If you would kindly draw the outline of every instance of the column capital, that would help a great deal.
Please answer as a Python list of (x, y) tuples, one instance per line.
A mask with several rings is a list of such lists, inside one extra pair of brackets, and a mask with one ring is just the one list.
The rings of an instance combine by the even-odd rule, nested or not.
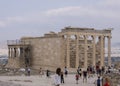
[(90, 36), (94, 39), (96, 39), (97, 36), (95, 35)]
[(74, 36), (76, 36), (76, 39), (79, 39), (79, 35), (78, 34)]
[(106, 37), (102, 35), (97, 37), (100, 39), (104, 39)]
[(88, 35), (84, 35), (84, 38), (87, 39), (88, 37)]
[(108, 39), (111, 39), (113, 37), (111, 36), (107, 36)]

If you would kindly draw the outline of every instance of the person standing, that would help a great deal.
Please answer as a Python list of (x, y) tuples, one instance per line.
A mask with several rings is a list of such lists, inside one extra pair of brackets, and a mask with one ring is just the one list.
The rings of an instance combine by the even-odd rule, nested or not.
[(50, 75), (50, 71), (48, 70), (46, 70), (46, 75), (49, 79)]
[(78, 72), (75, 76), (76, 80), (76, 84), (78, 84), (79, 76)]
[(31, 69), (29, 67), (28, 70), (28, 76), (30, 76)]
[(62, 71), (61, 74), (61, 83), (64, 83), (64, 75)]
[(85, 80), (87, 83), (87, 71), (85, 69), (83, 72), (83, 84)]
[(61, 68), (57, 68), (56, 71), (56, 75), (55, 73), (54, 80), (55, 86), (60, 86), (61, 82)]
[(80, 69), (79, 74), (80, 72), (80, 78), (82, 75), (82, 69)]
[(105, 82), (104, 86), (110, 86), (110, 84), (108, 78), (105, 78)]
[(64, 71), (65, 71), (65, 75), (67, 78), (68, 71), (66, 65)]
[(42, 68), (40, 68), (39, 73), (42, 78), (43, 73)]
[(101, 82), (100, 77), (99, 75), (97, 81), (97, 86), (101, 86)]

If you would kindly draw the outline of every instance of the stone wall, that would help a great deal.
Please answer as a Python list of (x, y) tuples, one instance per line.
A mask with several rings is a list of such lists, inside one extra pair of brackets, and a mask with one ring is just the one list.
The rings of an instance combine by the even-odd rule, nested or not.
[(65, 63), (64, 62), (64, 48), (63, 50), (64, 46), (64, 39), (63, 41), (62, 37), (47, 37), (43, 38), (39, 38), (27, 39), (23, 39), (27, 41), (29, 40), (31, 43), (32, 49), (31, 47), (32, 52), (31, 50), (32, 54), (32, 61), (31, 59), (32, 63), (32, 68), (37, 69), (41, 68), (40, 67), (44, 69), (45, 70), (47, 69), (54, 70), (58, 67), (64, 67)]

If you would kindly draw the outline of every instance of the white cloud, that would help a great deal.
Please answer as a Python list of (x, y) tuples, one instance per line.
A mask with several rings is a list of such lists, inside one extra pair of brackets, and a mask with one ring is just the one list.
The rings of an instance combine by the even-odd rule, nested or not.
[(16, 17), (9, 17), (5, 20), (8, 20), (6, 21), (10, 23), (13, 22), (22, 22), (23, 20), (23, 18), (19, 16), (14, 16)]
[(95, 19), (98, 18), (116, 19), (118, 19), (116, 20), (120, 19), (120, 11), (114, 11), (113, 13), (113, 10), (108, 8), (107, 9), (103, 9), (102, 6), (105, 5), (109, 5), (111, 4), (116, 5), (116, 4), (120, 3), (120, 1), (118, 0), (115, 1), (119, 2), (117, 3), (113, 0), (102, 0), (101, 3), (100, 5), (99, 3), (99, 7), (95, 6), (71, 6), (59, 8), (53, 9), (51, 9), (44, 11), (33, 13), (27, 13), (27, 14), (22, 16), (8, 17), (3, 20), (0, 20), (0, 27), (4, 27), (11, 24), (16, 23), (25, 23), (34, 22), (35, 24), (35, 22), (39, 23), (37, 22), (42, 23), (48, 23), (50, 21), (58, 21), (60, 20), (57, 18), (63, 17), (61, 18), (72, 17), (79, 17), (77, 18), (82, 17), (82, 18), (91, 17)]
[(2, 21), (0, 21), (0, 27), (5, 27), (7, 25)]
[(16, 17), (8, 17), (3, 20), (0, 20), (0, 27), (5, 27), (10, 24), (18, 22), (23, 22), (23, 18), (19, 16), (14, 16)]
[(100, 9), (89, 7), (73, 6), (75, 7), (67, 7), (55, 9), (50, 10), (45, 12), (46, 15), (49, 16), (79, 16), (77, 17), (82, 16), (84, 17), (85, 16), (100, 17), (113, 18), (120, 18), (119, 16), (120, 14), (120, 12), (114, 12), (111, 10)]
[(120, 0), (103, 0), (101, 4), (108, 6), (116, 6), (114, 7), (119, 6), (120, 8)]

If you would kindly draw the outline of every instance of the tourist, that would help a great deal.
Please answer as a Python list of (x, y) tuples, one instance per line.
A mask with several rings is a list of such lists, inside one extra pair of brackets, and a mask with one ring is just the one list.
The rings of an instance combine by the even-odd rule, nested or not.
[(50, 71), (48, 70), (46, 70), (46, 75), (49, 79), (50, 75)]
[(66, 65), (64, 71), (65, 71), (65, 75), (67, 78), (68, 71)]
[(78, 72), (75, 76), (76, 80), (76, 84), (78, 84), (79, 76)]
[(61, 74), (61, 83), (64, 83), (64, 75), (62, 71)]
[(80, 76), (80, 70), (78, 66), (77, 72)]
[(86, 83), (87, 81), (87, 71), (84, 70), (83, 73), (83, 84), (86, 79)]
[(108, 69), (108, 73), (112, 72), (111, 71), (110, 72), (111, 68), (109, 65)]
[(79, 72), (80, 78), (82, 75), (82, 69), (80, 69)]
[(28, 70), (28, 76), (30, 76), (31, 69), (29, 67)]
[(98, 76), (99, 74), (99, 69), (100, 69), (98, 65), (96, 65), (96, 70)]
[(110, 86), (110, 84), (108, 78), (105, 78), (105, 82), (104, 86)]
[(31, 69), (30, 68), (26, 66), (25, 70), (26, 72), (25, 76), (26, 74), (26, 76), (30, 76)]
[(54, 78), (55, 86), (60, 86), (61, 82), (61, 76), (60, 78), (61, 72), (61, 68), (57, 68), (56, 71), (55, 77)]
[(99, 75), (97, 81), (97, 86), (101, 86), (101, 80)]
[(105, 70), (104, 65), (102, 68), (102, 76), (104, 74)]
[(42, 68), (40, 68), (39, 73), (42, 78), (43, 73)]

